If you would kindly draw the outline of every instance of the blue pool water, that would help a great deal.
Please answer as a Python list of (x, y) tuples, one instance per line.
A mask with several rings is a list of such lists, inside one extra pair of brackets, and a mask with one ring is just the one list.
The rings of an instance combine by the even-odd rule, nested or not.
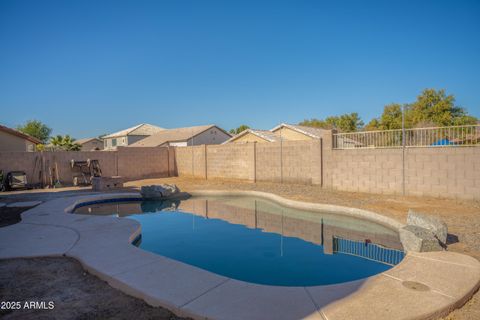
[(97, 204), (77, 209), (75, 213), (83, 213), (125, 216), (138, 220), (142, 226), (142, 237), (138, 244), (140, 248), (235, 279), (262, 284), (290, 286), (306, 286), (332, 284), (361, 279), (387, 270), (404, 258), (396, 233), (382, 226), (369, 222), (331, 214), (315, 213), (286, 208), (262, 199), (238, 197), (236, 198), (194, 198), (173, 202), (142, 202), (115, 204)]

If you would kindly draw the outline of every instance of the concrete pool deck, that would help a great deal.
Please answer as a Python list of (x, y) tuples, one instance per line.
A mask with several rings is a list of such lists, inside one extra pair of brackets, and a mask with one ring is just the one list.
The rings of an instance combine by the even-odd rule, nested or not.
[[(428, 319), (444, 315), (453, 309), (462, 305), (478, 289), (480, 278), (480, 262), (468, 256), (449, 252), (421, 253), (409, 253), (400, 264), (385, 272), (366, 279), (335, 285), (307, 287), (289, 287), (258, 285), (224, 277), (195, 267), (136, 248), (131, 243), (141, 232), (140, 224), (132, 219), (68, 214), (80, 202), (124, 198), (139, 199), (139, 193), (87, 195), (51, 200), (23, 213), (22, 222), (0, 229), (0, 258), (51, 256), (65, 255), (79, 260), (84, 268), (127, 294), (143, 299), (151, 305), (167, 307), (179, 315), (190, 316), (197, 319), (364, 319)], [(250, 192), (234, 193), (261, 196), (285, 205), (312, 210), (328, 210), (372, 220), (398, 229), (402, 224), (392, 219), (364, 210), (327, 205), (303, 203), (264, 193)], [(191, 192), (195, 195), (232, 194), (231, 192)]]

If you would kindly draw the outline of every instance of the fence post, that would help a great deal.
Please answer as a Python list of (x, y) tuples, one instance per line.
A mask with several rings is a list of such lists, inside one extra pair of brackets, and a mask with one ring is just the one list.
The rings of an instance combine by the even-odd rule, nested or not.
[(280, 173), (281, 183), (283, 183), (283, 143), (282, 132), (280, 129)]
[(320, 187), (323, 188), (323, 174), (324, 176), (323, 170), (324, 166), (323, 165), (323, 138), (320, 138)]
[(170, 146), (167, 146), (167, 175), (168, 177), (172, 176), (170, 174)]
[[(253, 181), (255, 184), (257, 179), (256, 177), (257, 173), (256, 164), (256, 147), (257, 142), (255, 140), (253, 143)], [(256, 202), (255, 203), (256, 205)]]
[(405, 105), (403, 105), (402, 108), (402, 193), (405, 197)]
[(204, 156), (205, 172), (205, 180), (208, 180), (208, 176), (207, 171), (208, 171), (207, 156), (208, 152), (207, 154), (207, 146), (208, 145), (204, 144)]
[(116, 150), (114, 151), (115, 153), (115, 162), (116, 172), (116, 176), (119, 176), (119, 170), (118, 161), (119, 163), (118, 158), (119, 154), (117, 153), (120, 151)]

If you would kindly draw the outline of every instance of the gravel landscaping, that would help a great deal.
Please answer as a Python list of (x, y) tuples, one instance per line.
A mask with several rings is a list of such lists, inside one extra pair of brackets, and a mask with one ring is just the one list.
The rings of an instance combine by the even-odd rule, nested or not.
[[(110, 319), (179, 319), (166, 309), (150, 307), (141, 300), (125, 295), (94, 276), (84, 272), (80, 264), (71, 258), (44, 258), (0, 260), (0, 294), (2, 301), (11, 300), (17, 301), (36, 300), (55, 301), (55, 310), (26, 310), (0, 314), (7, 319), (37, 319), (41, 314), (48, 318), (53, 317), (59, 319), (91, 319), (95, 318)], [(210, 180), (179, 178), (166, 178), (134, 181), (126, 184), (133, 189), (143, 185), (166, 183), (175, 184), (183, 191), (200, 190), (252, 190), (274, 193), (286, 198), (303, 201), (334, 204), (371, 210), (396, 219), (404, 223), (409, 209), (438, 216), (446, 222), (449, 228), (448, 250), (467, 254), (480, 260), (480, 201), (461, 201), (423, 197), (410, 197), (344, 192), (323, 189), (318, 186), (270, 183), (254, 183), (224, 180)], [(445, 320), (467, 320), (480, 319), (480, 293), (476, 293), (462, 308), (451, 313)], [(14, 222), (20, 212), (6, 213), (0, 208), (1, 220), (5, 225)], [(34, 194), (23, 194), (22, 199), (28, 200), (38, 196)], [(3, 202), (8, 202), (8, 198), (1, 197)], [(49, 194), (48, 199), (56, 196)]]
[(129, 296), (111, 287), (105, 282), (92, 275), (85, 272), (80, 264), (74, 259), (61, 257), (55, 258), (16, 259), (0, 260), (0, 293), (1, 301), (19, 301), (22, 306), (29, 301), (45, 302), (48, 307), (48, 302), (54, 302), (54, 308), (45, 310), (26, 309), (18, 310), (0, 310), (0, 316), (4, 319), (20, 319), (24, 320), (33, 319), (149, 319), (172, 320), (183, 319), (176, 316), (166, 309), (158, 307), (154, 308), (148, 305), (143, 301)]

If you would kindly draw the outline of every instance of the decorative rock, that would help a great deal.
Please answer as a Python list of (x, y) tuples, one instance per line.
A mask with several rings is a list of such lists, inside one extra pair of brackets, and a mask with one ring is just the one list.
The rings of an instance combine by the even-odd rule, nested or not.
[(409, 251), (419, 252), (440, 251), (444, 249), (441, 242), (436, 238), (433, 232), (424, 228), (417, 226), (411, 225), (407, 225), (401, 229), (399, 234), (401, 242), (403, 246), (404, 250)]
[(407, 221), (407, 225), (417, 226), (431, 231), (443, 244), (446, 244), (448, 231), (447, 225), (440, 219), (436, 217), (416, 212), (410, 209), (408, 213)]
[(170, 198), (175, 196), (179, 194), (180, 191), (176, 185), (162, 184), (163, 185), (158, 185), (142, 186), (141, 188), (141, 192), (140, 192), (143, 198), (148, 199), (157, 199)]
[(21, 202), (16, 202), (8, 204), (7, 207), (32, 207), (38, 205), (42, 203), (42, 201), (25, 201)]

